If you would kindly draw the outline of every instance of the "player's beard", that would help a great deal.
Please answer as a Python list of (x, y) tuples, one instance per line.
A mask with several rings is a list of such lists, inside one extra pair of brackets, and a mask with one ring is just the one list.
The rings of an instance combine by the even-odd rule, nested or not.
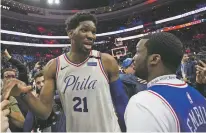
[(139, 63), (140, 67), (139, 65), (135, 70), (135, 77), (136, 75), (139, 79), (140, 78), (144, 80), (147, 80), (148, 78), (148, 73), (147, 60), (147, 56), (140, 65)]

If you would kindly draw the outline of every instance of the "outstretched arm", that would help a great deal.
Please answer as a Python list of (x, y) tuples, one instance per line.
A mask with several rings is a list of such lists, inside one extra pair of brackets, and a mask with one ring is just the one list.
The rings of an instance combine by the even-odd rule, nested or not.
[(31, 92), (30, 92), (25, 96), (24, 101), (26, 102), (33, 113), (40, 118), (45, 119), (47, 119), (49, 117), (52, 110), (52, 103), (54, 94), (55, 82), (56, 64), (55, 60), (51, 60), (46, 66), (44, 70), (44, 75), (45, 83), (40, 94), (40, 99), (37, 99), (36, 96), (35, 98)]
[[(31, 87), (25, 86), (25, 85), (22, 81), (15, 79), (7, 80), (4, 82), (3, 91), (3, 95), (4, 99), (8, 99), (9, 96), (17, 96), (21, 95), (21, 97), (23, 100), (28, 106), (33, 113), (38, 117), (42, 119), (47, 119), (49, 116), (52, 110), (52, 105), (54, 93), (55, 82), (56, 64), (55, 60), (51, 60), (46, 66), (44, 72), (45, 85), (44, 86), (42, 89), (39, 99), (34, 96), (29, 89), (31, 89)], [(26, 92), (27, 93), (22, 93), (22, 92)]]

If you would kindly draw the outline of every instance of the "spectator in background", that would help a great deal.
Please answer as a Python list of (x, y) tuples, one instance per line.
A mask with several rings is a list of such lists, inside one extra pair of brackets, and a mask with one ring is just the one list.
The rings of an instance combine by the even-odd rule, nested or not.
[(37, 62), (34, 67), (35, 68), (31, 71), (31, 75), (32, 77), (38, 72), (42, 69), (42, 64), (39, 62)]
[(6, 48), (4, 52), (2, 52), (3, 57), (10, 63), (11, 63), (13, 67), (14, 65), (17, 69), (19, 73), (18, 74), (18, 79), (26, 83), (27, 85), (28, 83), (27, 69), (25, 65), (18, 60), (14, 59), (9, 53)]
[[(10, 116), (9, 123), (9, 127), (12, 132), (18, 132), (23, 131), (23, 126), (25, 119), (20, 109), (19, 108), (18, 103), (15, 97), (11, 96), (9, 98), (11, 113), (8, 115)], [(6, 69), (4, 69), (3, 74), (3, 80), (7, 80), (9, 79), (16, 78), (16, 71), (14, 69), (8, 68)]]
[(133, 66), (134, 68), (133, 63), (133, 59), (132, 58), (128, 58), (124, 60), (122, 64), (123, 72), (126, 74), (134, 74), (134, 71)]
[[(53, 107), (53, 111), (50, 116), (47, 120), (42, 120), (33, 115), (33, 114), (30, 110), (28, 113), (26, 117), (25, 123), (24, 126), (24, 131), (27, 132), (31, 132), (32, 130), (36, 132), (36, 131), (49, 132), (66, 132), (66, 120), (61, 106), (61, 102), (57, 104), (54, 101)], [(41, 91), (44, 85), (44, 80), (43, 71), (40, 71), (36, 73), (34, 77), (35, 87), (34, 92), (33, 90), (33, 95), (37, 97), (39, 97)], [(60, 101), (59, 97), (56, 95), (55, 96), (55, 100)], [(58, 97), (58, 99), (56, 98)]]
[(134, 77), (133, 60), (132, 58), (128, 58), (124, 60), (122, 64), (123, 72), (123, 74), (120, 74), (120, 80), (122, 81), (123, 85), (124, 88), (129, 98), (130, 98), (137, 93), (146, 89), (147, 85), (146, 87), (147, 82), (146, 81), (139, 78), (135, 76)]
[[(11, 65), (17, 68), (18, 72), (18, 78), (16, 73), (17, 72), (11, 69), (3, 69), (2, 73), (2, 77), (3, 79), (5, 78), (9, 79), (7, 78), (16, 78), (26, 83), (27, 85), (28, 83), (27, 69), (25, 65), (18, 60), (14, 59), (9, 53), (6, 48), (4, 52), (2, 52), (3, 58), (4, 58), (9, 62), (7, 63), (11, 63)], [(16, 96), (18, 97), (15, 97), (18, 103), (18, 105), (21, 111), (24, 116), (25, 118), (28, 111), (28, 108), (26, 104), (22, 101), (20, 97)], [(19, 132), (22, 131), (24, 130), (19, 130)]]
[(196, 83), (195, 82), (195, 74), (196, 76), (195, 65), (196, 63), (191, 59), (187, 53), (186, 52), (183, 56), (180, 67), (178, 68), (177, 73), (176, 72), (178, 78), (181, 79), (186, 82), (190, 84)]
[[(52, 122), (47, 120), (42, 120), (38, 118), (37, 118), (30, 110), (27, 114), (24, 125), (23, 130), (24, 128), (24, 132), (31, 132), (33, 130), (35, 132), (39, 131), (46, 132), (51, 132), (51, 126)], [(39, 97), (39, 95), (44, 85), (44, 80), (43, 71), (40, 71), (35, 74), (34, 78), (35, 86), (36, 84), (35, 91), (37, 93), (32, 93), (35, 95), (33, 96)]]
[[(10, 130), (13, 132), (22, 132), (23, 130), (23, 125), (26, 115), (28, 111), (28, 108), (26, 104), (22, 101), (20, 97), (10, 97), (10, 101), (11, 100), (13, 105), (13, 109), (11, 114), (13, 118), (11, 119), (10, 124)], [(14, 59), (9, 53), (6, 48), (2, 53), (3, 58), (8, 61), (11, 65), (16, 67), (18, 71), (18, 78), (17, 76), (17, 72), (13, 69), (9, 68), (3, 69), (2, 76), (2, 78), (8, 80), (6, 79), (17, 78), (21, 80), (27, 84), (28, 84), (28, 82), (27, 69), (25, 65), (18, 60)]]

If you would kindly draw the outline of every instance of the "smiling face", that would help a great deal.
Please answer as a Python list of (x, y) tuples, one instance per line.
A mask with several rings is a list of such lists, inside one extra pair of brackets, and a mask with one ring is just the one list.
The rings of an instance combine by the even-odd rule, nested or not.
[(182, 62), (186, 62), (190, 59), (189, 58), (188, 54), (184, 54), (182, 60)]
[(44, 84), (44, 76), (40, 76), (42, 77), (38, 77), (35, 79), (36, 87), (40, 90), (43, 88)]
[(94, 42), (96, 39), (96, 27), (94, 23), (95, 22), (89, 21), (84, 21), (80, 22), (78, 26), (76, 27), (78, 28), (76, 28), (70, 32), (69, 31), (69, 35), (71, 39), (72, 44), (75, 44), (73, 45), (71, 46), (76, 48), (75, 49), (79, 50), (77, 51), (86, 52), (90, 52), (92, 49), (92, 45), (93, 47)]

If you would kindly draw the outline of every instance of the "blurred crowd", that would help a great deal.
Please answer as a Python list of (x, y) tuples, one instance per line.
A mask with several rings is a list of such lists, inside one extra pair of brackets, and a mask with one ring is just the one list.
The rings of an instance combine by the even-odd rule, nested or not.
[[(37, 14), (42, 15), (46, 14), (44, 13), (44, 8), (56, 8), (58, 9), (60, 7), (45, 6), (48, 4), (45, 2), (47, 4), (43, 4), (42, 2), (37, 3), (33, 3), (25, 1), (25, 4), (23, 4), (17, 1), (12, 1), (2, 0), (2, 4), (5, 6), (9, 6), (11, 11), (12, 11), (27, 15), (29, 13)], [(106, 6), (94, 8), (90, 11), (90, 13), (95, 14), (100, 14), (115, 11), (130, 7), (136, 5), (144, 3), (142, 2), (147, 2), (147, 0), (135, 0), (137, 1), (129, 0), (109, 0), (108, 4), (110, 5), (108, 6)], [(63, 1), (61, 8), (63, 10), (77, 10), (77, 11), (83, 8), (84, 10), (85, 8), (85, 5), (78, 8), (78, 10), (75, 8), (77, 7), (73, 8), (71, 6), (67, 6), (63, 5), (65, 4)], [(76, 13), (74, 12), (70, 12), (69, 15)], [(28, 6), (30, 5), (36, 5), (34, 6)], [(92, 6), (90, 6), (86, 8), (87, 9)], [(43, 8), (40, 8), (41, 7)], [(52, 15), (52, 12), (51, 13)]]
[[(59, 97), (56, 91), (55, 93), (53, 106), (53, 110), (50, 116), (47, 120), (42, 120), (34, 115), (33, 114), (19, 96), (9, 97), (8, 101), (3, 101), (1, 109), (2, 109), (4, 113), (6, 111), (9, 113), (7, 113), (1, 114), (3, 119), (4, 117), (3, 115), (8, 115), (9, 117), (9, 121), (5, 118), (5, 122), (1, 124), (1, 132), (5, 132), (7, 127), (9, 126), (9, 130), (11, 130), (11, 132), (37, 132), (41, 131), (46, 132), (65, 132), (66, 130), (65, 123), (65, 119)], [(31, 89), (33, 96), (34, 96), (38, 98), (40, 94), (41, 90), (44, 86), (44, 85), (43, 66), (44, 68), (46, 62), (37, 62), (30, 73), (27, 69), (27, 66), (23, 62), (19, 60), (14, 58), (16, 56), (11, 56), (9, 52), (8, 52), (6, 48), (2, 53), (2, 57), (4, 61), (12, 67), (7, 67), (3, 69), (2, 70), (1, 77), (2, 81), (1, 85), (7, 84), (5, 80), (12, 79), (18, 79), (24, 82), (24, 84), (30, 84), (32, 87), (32, 91)], [(10, 111), (7, 111), (7, 109), (6, 108), (9, 103)], [(0, 96), (4, 98), (4, 95)]]
[[(52, 58), (56, 57), (61, 54), (67, 51), (69, 51), (69, 45), (67, 48), (66, 46), (62, 48), (55, 48), (49, 47), (51, 48), (39, 47), (31, 47), (10, 45), (6, 45), (2, 44), (3, 49), (7, 48), (14, 58), (16, 58), (24, 63), (27, 67), (28, 71), (31, 71), (35, 64), (35, 62), (46, 62)], [(206, 28), (201, 28), (206, 26), (204, 22), (200, 24), (178, 30), (170, 31), (179, 37), (184, 44), (185, 48), (186, 49), (191, 53), (195, 55), (199, 52), (206, 51), (206, 39), (205, 41), (206, 35)], [(135, 39), (127, 40), (122, 42), (122, 45), (118, 46), (115, 43), (115, 37), (119, 37), (116, 34), (115, 36), (105, 37), (101, 37), (97, 38), (97, 42), (103, 40), (105, 43), (93, 45), (93, 49), (106, 53), (108, 53), (112, 55), (112, 49), (123, 46), (127, 48), (127, 56), (122, 57), (118, 58), (120, 65), (124, 59), (128, 57), (133, 57), (131, 56), (135, 54), (135, 50), (134, 48), (137, 43), (139, 40), (139, 38)], [(49, 41), (45, 44), (70, 44), (69, 39), (47, 40), (44, 39), (27, 37), (15, 35), (1, 34), (2, 40), (8, 41), (23, 42), (31, 43), (44, 44), (46, 40), (47, 41)], [(2, 62), (2, 69), (5, 65), (6, 66), (4, 62)], [(47, 43), (49, 42), (54, 42), (52, 43)]]
[[(138, 12), (134, 12), (122, 18), (117, 18), (115, 19), (102, 21), (98, 22), (97, 32), (100, 33), (107, 32), (129, 28), (139, 25), (153, 25), (155, 21), (167, 18), (173, 16), (182, 14), (205, 6), (205, 1), (203, 0), (198, 0), (196, 1), (188, 1), (188, 3), (182, 8), (181, 4), (184, 4), (184, 1), (175, 1), (172, 3), (168, 5), (159, 5), (147, 10), (148, 11)], [(12, 19), (8, 17), (8, 19), (5, 15), (2, 20), (2, 29), (33, 34), (44, 35), (57, 36), (61, 36), (66, 35), (65, 28), (64, 24), (60, 25), (59, 25), (37, 24), (20, 20), (22, 21)], [(198, 19), (199, 15), (196, 15), (195, 14), (194, 18)], [(146, 17), (149, 16), (151, 17)]]
[[(2, 107), (1, 109), (7, 112), (3, 114), (10, 116), (10, 120), (8, 124), (8, 118), (5, 117), (5, 121), (3, 127), (7, 126), (13, 132), (29, 132), (33, 131), (35, 132), (39, 131), (48, 132), (65, 132), (65, 117), (62, 108), (60, 100), (57, 91), (54, 98), (53, 111), (50, 116), (47, 120), (42, 120), (34, 116), (29, 110), (25, 104), (19, 97), (11, 97), (7, 100), (9, 100), (11, 110), (10, 111), (5, 108), (9, 102), (5, 101), (1, 103)], [(56, 55), (49, 58), (36, 58), (25, 63), (25, 57), (28, 52), (32, 53), (33, 50), (29, 51), (27, 47), (19, 47), (25, 52), (21, 54), (10, 54), (7, 49), (2, 49), (2, 70), (1, 77), (2, 75), (2, 80), (7, 79), (15, 78), (19, 79), (25, 83), (32, 85), (32, 92), (35, 97), (38, 97), (44, 85), (43, 69), (46, 63), (49, 59), (53, 58), (62, 53), (70, 50), (68, 49), (51, 50), (49, 51)], [(190, 51), (190, 49), (186, 49), (185, 53), (182, 59), (182, 61), (176, 73), (178, 78), (186, 82), (197, 89), (201, 93), (206, 97), (206, 51), (198, 52), (197, 54)], [(122, 57), (122, 62), (119, 64), (120, 76), (127, 94), (128, 94), (129, 98), (138, 92), (146, 89), (146, 81), (134, 76), (133, 58), (128, 58), (128, 56)], [(8, 48), (15, 53), (20, 53), (16, 51), (20, 49), (15, 49), (15, 52)], [(137, 43), (133, 43), (133, 50), (136, 44)], [(23, 55), (24, 57), (19, 57), (16, 55)], [(7, 129), (2, 128), (2, 132)], [(38, 52), (41, 56), (40, 52), (39, 50)], [(44, 49), (43, 52), (47, 51)], [(1, 117), (4, 119), (4, 116)]]

